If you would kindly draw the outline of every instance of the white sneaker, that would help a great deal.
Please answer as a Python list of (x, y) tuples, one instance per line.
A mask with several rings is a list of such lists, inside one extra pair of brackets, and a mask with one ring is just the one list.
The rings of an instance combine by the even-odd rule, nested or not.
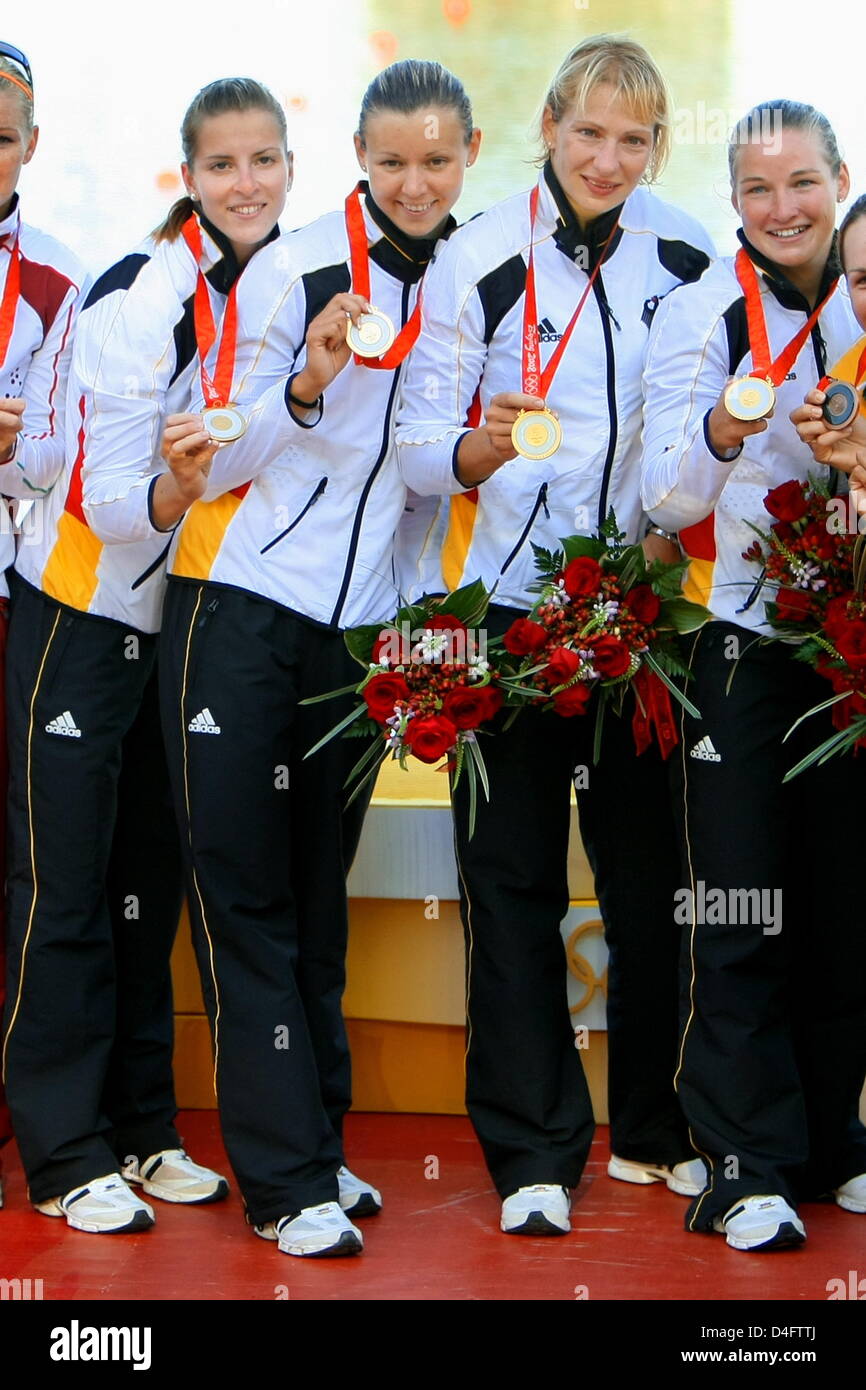
[(855, 1213), (866, 1213), (866, 1172), (852, 1178), (835, 1190), (834, 1195), (837, 1204), (844, 1210)]
[(362, 1233), (350, 1222), (337, 1201), (309, 1207), (292, 1216), (287, 1216), (254, 1228), (256, 1234), (265, 1239), (278, 1241), (280, 1252), (300, 1256), (342, 1256), (359, 1254), (363, 1248)]
[(500, 1226), (504, 1233), (540, 1236), (568, 1234), (571, 1229), (569, 1218), (570, 1199), (565, 1189), (560, 1185), (537, 1184), (520, 1188), (503, 1201)]
[(727, 1244), (736, 1250), (755, 1251), (773, 1249), (802, 1244), (806, 1237), (805, 1229), (795, 1210), (779, 1195), (757, 1195), (740, 1199), (721, 1217), (714, 1218), (713, 1229), (726, 1235)]
[(53, 1200), (34, 1204), (36, 1210), (43, 1214), (54, 1217), (65, 1216), (69, 1227), (91, 1233), (108, 1233), (142, 1231), (154, 1225), (153, 1209), (144, 1202), (128, 1187), (117, 1172), (96, 1179)]
[(382, 1209), (382, 1198), (379, 1190), (350, 1172), (347, 1167), (343, 1166), (337, 1170), (339, 1204), (346, 1214), (356, 1219), (376, 1215)]
[(665, 1165), (646, 1164), (618, 1158), (612, 1154), (606, 1171), (611, 1178), (636, 1184), (648, 1184), (663, 1181), (670, 1190), (682, 1196), (691, 1197), (699, 1195), (706, 1187), (706, 1170), (703, 1161), (699, 1158), (675, 1164), (672, 1169)]
[(210, 1169), (196, 1164), (182, 1149), (169, 1149), (150, 1156), (141, 1165), (136, 1157), (131, 1157), (123, 1167), (122, 1175), (127, 1182), (140, 1184), (147, 1195), (172, 1203), (205, 1204), (219, 1200), (227, 1195), (230, 1188), (226, 1179)]

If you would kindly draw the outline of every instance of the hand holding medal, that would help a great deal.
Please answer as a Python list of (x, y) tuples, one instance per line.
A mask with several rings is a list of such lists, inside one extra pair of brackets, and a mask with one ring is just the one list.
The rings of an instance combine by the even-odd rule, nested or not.
[(14, 454), (17, 437), (23, 428), (23, 417), (26, 406), (25, 399), (18, 397), (0, 398), (0, 463), (8, 461)]
[(203, 415), (183, 413), (168, 416), (165, 421), (160, 452), (162, 457), (168, 464), (177, 493), (188, 503), (198, 500), (205, 491), (212, 460), (221, 444), (206, 426)]
[(720, 453), (739, 448), (747, 436), (767, 429), (766, 421), (773, 415), (776, 399), (776, 388), (784, 381), (837, 285), (835, 279), (826, 296), (814, 310), (794, 337), (774, 359), (771, 353), (757, 272), (747, 252), (741, 248), (735, 258), (735, 272), (744, 294), (753, 371), (747, 375), (729, 381), (720, 400), (709, 416), (708, 430), (713, 447)]

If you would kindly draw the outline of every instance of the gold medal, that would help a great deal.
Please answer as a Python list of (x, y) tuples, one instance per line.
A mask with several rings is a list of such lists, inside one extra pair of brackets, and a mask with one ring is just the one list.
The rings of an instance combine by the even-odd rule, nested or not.
[(558, 419), (549, 409), (526, 411), (522, 409), (513, 425), (511, 435), (513, 445), (520, 456), (537, 461), (548, 458), (558, 450), (562, 441), (562, 430)]
[(235, 406), (211, 406), (202, 411), (203, 426), (215, 443), (226, 443), (235, 441), (245, 433), (246, 423), (245, 418)]
[(352, 349), (358, 356), (366, 358), (377, 358), (383, 356), (394, 342), (396, 335), (393, 323), (385, 313), (374, 308), (370, 313), (362, 314), (356, 325), (351, 319), (347, 319), (347, 341)]
[(734, 380), (727, 388), (724, 395), (724, 404), (727, 411), (733, 418), (746, 422), (756, 421), (767, 417), (774, 409), (776, 396), (774, 388), (770, 381), (760, 377), (746, 376)]

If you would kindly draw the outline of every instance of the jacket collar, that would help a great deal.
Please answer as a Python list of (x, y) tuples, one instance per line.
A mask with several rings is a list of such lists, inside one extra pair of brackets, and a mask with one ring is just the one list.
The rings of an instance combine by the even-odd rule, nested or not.
[[(753, 262), (763, 273), (764, 280), (769, 290), (784, 308), (803, 311), (809, 316), (814, 306), (809, 304), (805, 296), (787, 277), (783, 269), (755, 248), (748, 240), (742, 228), (736, 232), (739, 240)], [(823, 271), (816, 303), (820, 303), (827, 295), (834, 280), (843, 273), (838, 254), (838, 238), (835, 232), (829, 255)]]
[(14, 193), (12, 199), (10, 210), (6, 217), (0, 221), (0, 245), (11, 245), (20, 222), (20, 207), (18, 194)]
[(401, 230), (378, 206), (373, 199), (367, 181), (362, 181), (359, 187), (364, 196), (368, 222), (373, 223), (372, 228), (368, 226), (368, 234), (380, 236), (370, 244), (369, 252), (370, 258), (389, 274), (405, 283), (413, 284), (420, 280), (435, 251), (437, 244), (448, 237), (457, 225), (453, 216), (449, 215), (435, 237), (411, 237)]
[[(204, 243), (204, 255), (214, 263), (204, 273), (210, 284), (220, 293), (227, 294), (241, 274), (241, 268), (229, 238), (212, 223), (200, 210), (196, 212), (202, 229), (216, 248), (217, 255)], [(280, 233), (279, 225), (275, 225), (263, 244), (267, 244), (279, 237)]]
[(617, 226), (624, 204), (619, 205), (582, 225), (574, 211), (548, 159), (542, 170), (542, 182), (549, 192), (554, 206), (556, 223), (553, 235), (558, 248), (571, 260), (577, 261), (583, 269), (594, 269), (600, 259), (614, 253), (622, 235), (622, 228)]

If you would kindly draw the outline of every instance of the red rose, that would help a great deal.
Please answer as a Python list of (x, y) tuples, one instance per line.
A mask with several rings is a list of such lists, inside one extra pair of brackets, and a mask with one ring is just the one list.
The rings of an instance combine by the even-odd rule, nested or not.
[(823, 621), (824, 631), (828, 639), (832, 642), (845, 631), (850, 621), (848, 609), (849, 602), (854, 598), (853, 591), (833, 598), (827, 604)]
[(560, 692), (553, 697), (554, 710), (559, 714), (566, 717), (585, 713), (588, 703), (591, 698), (592, 690), (591, 686), (585, 683), (580, 682)]
[(409, 720), (404, 737), (404, 743), (419, 760), (426, 763), (434, 763), (447, 753), (457, 741), (458, 729), (451, 720), (440, 715), (421, 717)]
[(835, 648), (851, 668), (856, 670), (866, 667), (866, 623), (859, 621), (850, 621), (844, 630), (836, 638), (834, 642)]
[[(797, 539), (797, 533), (794, 528), (790, 523), (781, 521), (773, 524), (770, 529), (782, 544), (788, 545)], [(758, 547), (759, 554), (756, 558), (761, 559), (760, 544)]]
[(519, 618), (511, 626), (504, 635), (502, 640), (506, 650), (513, 655), (522, 656), (537, 652), (544, 646), (547, 640), (547, 633), (544, 627), (531, 620)]
[(597, 561), (590, 557), (584, 556), (573, 559), (566, 567), (563, 573), (563, 581), (566, 591), (571, 598), (593, 594), (599, 589), (602, 571)]
[(647, 626), (651, 626), (659, 614), (661, 606), (660, 600), (649, 585), (643, 584), (635, 587), (626, 595), (624, 602), (637, 621)]
[(465, 624), (455, 616), (445, 613), (437, 613), (424, 621), (423, 629), (425, 633), (442, 634), (450, 634), (449, 640), (445, 642), (437, 658), (440, 663), (451, 663), (457, 661), (464, 661), (468, 648), (468, 630)]
[(593, 654), (592, 663), (602, 676), (609, 680), (625, 674), (629, 669), (631, 662), (630, 648), (613, 636), (604, 635), (593, 641)]
[(496, 713), (503, 701), (502, 692), (488, 684), (481, 686), (460, 686), (448, 692), (443, 701), (442, 714), (459, 729), (473, 729)]
[(782, 521), (794, 522), (802, 518), (808, 512), (808, 504), (805, 497), (806, 485), (796, 480), (791, 480), (771, 490), (764, 498), (764, 506), (771, 515)]
[(780, 589), (776, 596), (777, 620), (784, 622), (804, 622), (812, 615), (813, 596), (810, 592), (800, 589)]
[(409, 660), (408, 652), (404, 652), (404, 645), (401, 640), (401, 633), (395, 628), (383, 628), (380, 632), (373, 645), (370, 660), (372, 664), (380, 664), (383, 653), (393, 665), (404, 664)]
[(371, 717), (379, 723), (383, 723), (394, 715), (394, 706), (397, 701), (409, 701), (410, 692), (404, 677), (400, 674), (381, 673), (373, 676), (364, 688), (363, 693)]
[(551, 655), (543, 673), (547, 680), (553, 685), (562, 685), (569, 681), (577, 672), (581, 663), (580, 658), (576, 652), (560, 646)]

